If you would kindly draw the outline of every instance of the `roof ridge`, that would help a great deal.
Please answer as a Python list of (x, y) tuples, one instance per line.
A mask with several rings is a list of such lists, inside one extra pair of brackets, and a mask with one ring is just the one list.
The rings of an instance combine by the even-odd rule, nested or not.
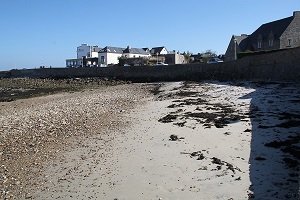
[(276, 20), (262, 24), (260, 27), (266, 25), (278, 22), (290, 19), (293, 19), (295, 17), (291, 16), (289, 17), (288, 17)]

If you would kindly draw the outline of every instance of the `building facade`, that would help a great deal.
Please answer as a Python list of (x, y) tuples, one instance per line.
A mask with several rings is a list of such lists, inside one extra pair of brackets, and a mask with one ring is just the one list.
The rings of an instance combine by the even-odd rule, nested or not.
[(282, 19), (261, 25), (259, 28), (250, 35), (232, 36), (225, 55), (225, 60), (228, 61), (236, 59), (238, 53), (242, 52), (253, 51), (251, 52), (260, 51), (267, 51), (281, 49), (300, 47), (300, 11), (294, 11), (293, 16)]
[(123, 55), (121, 56), (128, 58), (133, 58), (146, 57), (150, 57), (151, 55), (150, 53), (146, 51), (142, 48), (130, 48), (128, 45), (127, 48), (123, 50)]
[(98, 57), (98, 53), (100, 49), (98, 46), (90, 46), (86, 44), (81, 44), (81, 46), (77, 47), (77, 58), (75, 59), (66, 59), (66, 67), (81, 67), (92, 66), (96, 66), (98, 65), (98, 61), (95, 62), (95, 59), (96, 61)]
[(90, 58), (96, 58), (98, 57), (98, 53), (100, 50), (101, 49), (97, 46), (90, 46), (86, 44), (82, 44), (81, 46), (77, 47), (77, 59), (79, 59), (83, 57)]
[(174, 53), (169, 53), (164, 55), (165, 59), (165, 63), (170, 64), (168, 65), (177, 64), (187, 64), (188, 62), (189, 61), (185, 58), (186, 57), (178, 52), (172, 52)]
[(150, 51), (150, 52), (152, 56), (159, 55), (164, 55), (168, 54), (168, 50), (163, 46), (161, 47), (153, 47)]
[[(242, 45), (246, 45), (245, 42), (246, 41), (245, 39), (249, 36), (245, 34), (240, 35), (242, 36), (237, 36), (233, 35), (229, 43), (227, 50), (225, 54), (225, 61), (236, 60), (237, 58), (237, 54), (243, 51), (245, 47)], [(243, 40), (243, 44), (242, 42)]]
[(117, 47), (113, 47), (107, 46), (105, 48), (101, 49), (98, 53), (98, 66), (101, 67), (105, 67), (109, 65), (113, 65), (118, 64), (119, 60), (119, 59), (123, 54), (123, 52), (124, 48)]
[(150, 57), (151, 55), (143, 49), (141, 48), (131, 48), (128, 46), (127, 48), (113, 47), (107, 46), (99, 51), (98, 56), (98, 66), (103, 67), (105, 67), (109, 65), (115, 65), (119, 63), (119, 58), (123, 57), (126, 58), (137, 58)]

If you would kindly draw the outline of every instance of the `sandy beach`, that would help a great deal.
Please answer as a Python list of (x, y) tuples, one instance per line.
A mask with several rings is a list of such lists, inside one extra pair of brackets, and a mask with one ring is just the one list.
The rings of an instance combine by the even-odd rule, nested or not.
[(193, 199), (235, 199), (299, 199), (300, 88), (298, 84), (278, 83), (264, 83), (242, 82), (238, 83), (220, 82), (174, 82), (170, 83), (140, 84), (127, 84), (69, 93), (64, 93), (0, 103), (0, 154), (1, 158), (0, 179), (1, 199), (112, 199), (116, 200), (137, 199)]

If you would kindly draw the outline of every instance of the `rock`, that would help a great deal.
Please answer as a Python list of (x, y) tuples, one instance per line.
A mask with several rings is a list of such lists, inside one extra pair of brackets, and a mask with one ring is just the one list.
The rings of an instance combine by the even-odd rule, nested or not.
[(258, 156), (254, 159), (258, 161), (262, 161), (266, 160), (266, 158), (259, 156)]
[(173, 134), (171, 136), (170, 134), (170, 139), (168, 140), (172, 141), (176, 141), (179, 140), (178, 136)]
[(223, 165), (223, 162), (219, 159), (215, 157), (212, 158), (212, 163), (216, 164)]
[(201, 152), (200, 155), (199, 154), (197, 160), (203, 160), (205, 158), (203, 154)]
[(32, 199), (32, 195), (30, 193), (26, 193), (25, 198), (26, 199)]

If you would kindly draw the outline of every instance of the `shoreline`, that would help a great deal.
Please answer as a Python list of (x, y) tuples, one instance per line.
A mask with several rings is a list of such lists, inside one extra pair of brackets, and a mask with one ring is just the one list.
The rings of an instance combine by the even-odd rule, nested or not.
[(51, 95), (19, 100), (11, 102), (2, 102), (0, 112), (1, 131), (0, 144), (0, 157), (1, 163), (0, 172), (1, 176), (0, 178), (1, 198), (31, 198), (31, 192), (28, 192), (28, 185), (31, 185), (34, 189), (43, 188), (43, 182), (39, 182), (38, 177), (43, 177), (43, 171), (47, 163), (54, 160), (64, 152), (70, 148), (76, 148), (77, 142), (86, 140), (89, 136), (96, 135), (121, 125), (120, 117), (141, 102), (138, 101), (149, 95), (148, 89), (137, 85), (118, 85), (116, 86), (106, 86), (99, 89), (88, 90), (72, 93), (62, 93)]
[[(90, 97), (102, 97), (104, 93), (104, 101), (109, 108), (101, 111), (101, 116), (89, 124), (84, 123), (83, 129), (72, 129), (83, 136), (70, 137), (72, 145), (64, 151), (58, 152), (56, 159), (51, 159), (46, 168), (39, 172), (39, 178), (32, 189), (22, 198), (35, 199), (45, 199), (49, 198), (64, 199), (145, 199), (284, 199), (299, 197), (299, 173), (296, 154), (298, 145), (300, 112), (298, 104), (300, 97), (299, 85), (294, 85), (275, 83), (265, 84), (246, 82), (233, 83), (221, 82), (174, 82), (176, 83), (136, 84), (115, 86), (108, 89), (88, 91), (69, 94), (61, 94), (38, 98), (48, 99), (56, 105), (59, 101), (71, 106), (69, 99), (75, 98), (80, 103), (72, 105), (77, 109), (83, 109), (82, 115), (89, 119), (94, 119), (95, 115), (88, 115), (85, 109), (92, 110), (98, 101)], [(64, 114), (71, 112), (70, 118), (75, 117), (73, 109), (65, 110)], [(113, 96), (118, 96), (109, 103), (105, 99)], [(82, 134), (89, 131), (93, 134)], [(84, 104), (85, 100), (91, 103)]]

